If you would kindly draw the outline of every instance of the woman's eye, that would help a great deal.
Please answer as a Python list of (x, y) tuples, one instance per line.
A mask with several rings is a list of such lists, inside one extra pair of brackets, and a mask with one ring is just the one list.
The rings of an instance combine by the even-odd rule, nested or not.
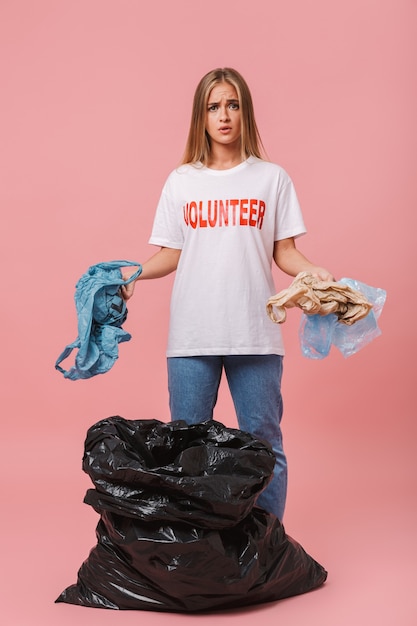
[(218, 107), (217, 105), (211, 105), (208, 107), (208, 111), (211, 112), (217, 111)]
[(239, 108), (239, 104), (237, 103), (230, 103), (229, 108), (233, 110), (238, 110)]

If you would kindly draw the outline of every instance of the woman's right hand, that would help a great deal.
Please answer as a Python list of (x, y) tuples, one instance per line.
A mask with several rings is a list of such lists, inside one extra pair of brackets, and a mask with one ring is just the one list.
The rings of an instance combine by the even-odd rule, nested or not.
[[(129, 299), (133, 296), (136, 282), (134, 279), (133, 281), (126, 285), (121, 285), (121, 290), (122, 296), (125, 301)], [(127, 281), (137, 270), (137, 268), (133, 268), (129, 267), (122, 270), (122, 280)]]
[[(127, 285), (122, 286), (122, 296), (125, 301), (133, 296), (135, 287), (136, 280), (141, 279), (153, 279), (163, 277), (176, 270), (179, 260), (181, 254), (181, 250), (167, 247), (160, 247), (162, 248), (142, 265), (142, 272), (138, 278)], [(122, 276), (123, 280), (128, 280), (136, 271), (138, 267), (127, 267), (122, 270)]]

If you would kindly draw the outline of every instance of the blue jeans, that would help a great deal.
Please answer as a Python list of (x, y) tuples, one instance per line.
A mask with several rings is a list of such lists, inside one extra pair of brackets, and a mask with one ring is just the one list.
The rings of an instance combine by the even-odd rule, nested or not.
[(258, 438), (266, 440), (271, 444), (276, 460), (273, 477), (266, 489), (259, 496), (257, 504), (282, 520), (285, 506), (287, 487), (287, 463), (282, 444), (282, 435), (280, 425), (283, 409), (281, 392), (282, 356), (274, 355), (225, 356), (168, 357), (168, 380), (171, 420), (184, 420), (190, 425), (212, 419), (223, 369), (224, 368), (236, 412), (239, 428)]

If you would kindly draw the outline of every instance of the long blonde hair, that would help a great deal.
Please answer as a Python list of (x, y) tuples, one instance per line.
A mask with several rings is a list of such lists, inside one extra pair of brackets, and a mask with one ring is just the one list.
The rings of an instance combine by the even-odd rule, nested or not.
[(231, 68), (218, 68), (209, 72), (200, 80), (194, 95), (190, 127), (185, 149), (181, 164), (200, 162), (204, 164), (208, 162), (211, 149), (210, 138), (205, 128), (206, 114), (209, 95), (214, 86), (222, 82), (227, 82), (235, 88), (238, 96), (241, 115), (241, 155), (243, 160), (251, 156), (262, 158), (264, 150), (255, 119), (252, 98), (248, 85), (239, 72)]

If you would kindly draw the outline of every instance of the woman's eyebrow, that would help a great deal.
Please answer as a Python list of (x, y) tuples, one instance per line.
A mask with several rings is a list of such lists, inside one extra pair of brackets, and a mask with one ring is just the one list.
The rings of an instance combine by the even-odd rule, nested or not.
[[(227, 103), (237, 103), (240, 101), (237, 99), (233, 98), (231, 99), (227, 99)], [(219, 105), (219, 102), (208, 102), (208, 106)]]

